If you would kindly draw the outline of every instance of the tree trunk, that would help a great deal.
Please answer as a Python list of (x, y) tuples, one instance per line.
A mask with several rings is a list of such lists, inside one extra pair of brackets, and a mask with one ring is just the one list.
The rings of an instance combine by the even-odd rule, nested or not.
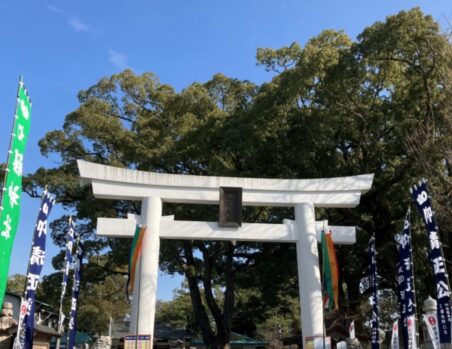
[[(204, 288), (204, 296), (210, 313), (215, 323), (216, 333), (212, 327), (205, 304), (203, 303), (199, 284), (201, 278), (197, 276), (195, 268), (195, 259), (192, 251), (193, 245), (187, 241), (184, 245), (184, 253), (186, 258), (187, 264), (185, 268), (185, 275), (188, 281), (191, 298), (195, 314), (195, 318), (199, 325), (201, 330), (203, 340), (207, 348), (214, 349), (230, 349), (230, 342), (232, 322), (234, 307), (234, 287), (235, 283), (234, 256), (235, 247), (232, 243), (228, 243), (226, 251), (221, 247), (225, 246), (220, 241), (213, 246), (213, 251), (201, 243), (197, 246), (203, 254), (203, 274), (202, 281)], [(212, 285), (212, 277), (213, 269), (218, 257), (222, 256), (226, 257), (225, 270), (225, 283), (224, 304), (223, 309), (220, 308), (214, 295)]]
[(191, 300), (193, 305), (194, 313), (196, 321), (200, 327), (204, 343), (207, 345), (215, 340), (215, 336), (211, 327), (207, 313), (205, 308), (202, 302), (201, 294), (199, 288), (196, 276), (194, 269), (195, 264), (194, 259), (192, 252), (192, 245), (188, 242), (184, 242), (184, 252), (187, 260), (188, 268), (185, 269), (185, 275), (188, 282)]

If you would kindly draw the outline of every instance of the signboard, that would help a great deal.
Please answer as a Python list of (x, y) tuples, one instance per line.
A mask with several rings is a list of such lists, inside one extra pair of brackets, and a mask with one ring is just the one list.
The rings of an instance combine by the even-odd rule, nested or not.
[(241, 227), (242, 200), (242, 188), (236, 187), (220, 187), (219, 215), (219, 227)]
[(307, 349), (331, 349), (331, 337), (325, 336), (326, 337), (319, 336), (316, 336), (312, 337), (306, 337), (305, 339), (304, 348)]
[(149, 335), (126, 335), (124, 338), (124, 349), (151, 349), (151, 336)]

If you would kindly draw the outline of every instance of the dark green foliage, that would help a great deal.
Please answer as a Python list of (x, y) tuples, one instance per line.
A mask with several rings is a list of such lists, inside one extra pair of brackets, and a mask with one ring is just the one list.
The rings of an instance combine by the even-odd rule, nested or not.
[[(26, 180), (25, 187), (31, 194), (46, 184), (66, 207), (76, 213), (80, 231), (88, 241), (88, 255), (92, 257), (85, 275), (86, 284), (94, 285), (110, 275), (123, 273), (130, 243), (120, 240), (94, 238), (95, 218), (100, 217), (124, 217), (127, 212), (140, 212), (138, 203), (95, 200), (89, 187), (80, 185), (75, 160), (79, 159), (149, 171), (185, 174), (288, 178), (313, 178), (375, 173), (373, 188), (355, 209), (317, 209), (317, 216), (337, 225), (359, 225), (357, 245), (338, 247), (343, 282), (348, 287), (342, 303), (352, 315), (366, 299), (358, 295), (358, 281), (367, 261), (365, 249), (370, 235), (376, 235), (379, 268), (383, 288), (395, 287), (395, 254), (394, 235), (401, 231), (405, 213), (410, 204), (409, 187), (423, 177), (429, 178), (442, 235), (447, 243), (451, 224), (450, 212), (451, 198), (450, 164), (451, 158), (451, 53), (449, 40), (440, 33), (437, 23), (416, 8), (390, 17), (367, 28), (354, 42), (343, 32), (328, 30), (309, 40), (304, 47), (296, 44), (278, 49), (258, 49), (257, 63), (276, 73), (271, 81), (259, 86), (218, 74), (205, 84), (195, 83), (180, 92), (160, 83), (150, 72), (139, 76), (128, 70), (107, 78), (79, 94), (80, 107), (67, 116), (62, 130), (51, 131), (39, 142), (44, 155), (55, 154), (61, 158), (61, 166), (53, 169), (40, 169)], [(297, 278), (294, 246), (239, 243), (162, 241), (160, 261), (163, 271), (186, 275), (196, 322), (206, 343), (214, 347), (227, 345), (231, 329), (251, 335), (268, 331), (273, 325), (264, 323), (275, 309), (284, 322), (293, 324), (293, 300), (297, 295)], [(413, 234), (418, 299), (423, 300), (431, 291), (425, 232), (414, 218)], [(176, 215), (176, 219), (216, 220), (217, 208), (188, 205), (165, 205), (164, 212)], [(291, 209), (245, 208), (244, 221), (280, 222), (293, 216)], [(53, 223), (53, 238), (62, 247), (66, 217)], [(221, 286), (224, 293), (222, 300), (215, 296), (214, 286)], [(101, 263), (95, 259), (100, 250), (103, 254)], [(452, 252), (446, 247), (446, 258)], [(298, 331), (294, 324), (291, 333)]]
[(25, 291), (26, 281), (26, 276), (24, 275), (19, 274), (15, 274), (9, 277), (8, 276), (7, 285), (7, 291), (10, 292), (14, 293), (18, 295), (23, 296)]

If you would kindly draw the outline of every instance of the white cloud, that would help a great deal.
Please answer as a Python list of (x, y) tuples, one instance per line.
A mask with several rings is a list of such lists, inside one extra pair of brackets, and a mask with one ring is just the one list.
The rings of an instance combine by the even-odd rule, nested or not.
[(69, 20), (69, 24), (72, 26), (75, 31), (80, 32), (87, 31), (89, 30), (89, 26), (86, 24), (75, 18), (70, 18)]
[(47, 5), (47, 9), (52, 12), (59, 14), (64, 14), (66, 13), (62, 10), (56, 7), (51, 5)]
[(88, 25), (75, 17), (72, 15), (59, 8), (52, 5), (46, 5), (47, 9), (52, 12), (67, 17), (68, 22), (69, 24), (75, 31), (80, 32), (85, 32), (89, 30), (90, 29)]
[(122, 70), (128, 68), (127, 57), (126, 55), (115, 51), (110, 49), (109, 52), (109, 59), (113, 66), (114, 66)]

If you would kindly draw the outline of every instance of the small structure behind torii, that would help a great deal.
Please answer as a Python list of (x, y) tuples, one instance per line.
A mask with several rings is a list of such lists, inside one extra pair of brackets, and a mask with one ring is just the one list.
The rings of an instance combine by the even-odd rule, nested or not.
[[(136, 333), (153, 335), (158, 268), (160, 238), (220, 240), (290, 242), (296, 242), (301, 313), (303, 338), (323, 335), (322, 295), (317, 246), (319, 232), (328, 222), (315, 222), (315, 207), (351, 208), (358, 205), (362, 194), (371, 189), (373, 174), (323, 179), (298, 180), (294, 179), (272, 179), (202, 176), (166, 174), (132, 170), (97, 164), (79, 160), (78, 165), (82, 181), (92, 184), (93, 192), (96, 198), (142, 201), (141, 216), (127, 219), (98, 219), (98, 232), (106, 236), (125, 237), (132, 236), (137, 220), (148, 227), (143, 242), (140, 275), (135, 280), (134, 288), (140, 296), (133, 299), (132, 312), (131, 332)], [(180, 203), (219, 204), (219, 187), (238, 187), (243, 189), (243, 206), (277, 206), (294, 207), (295, 221), (284, 220), (284, 224), (244, 224), (237, 228), (220, 228), (216, 222), (202, 222), (174, 221), (172, 217), (162, 217), (162, 202)], [(350, 244), (355, 242), (355, 231), (353, 227), (331, 227), (333, 231), (333, 238), (336, 243)]]

